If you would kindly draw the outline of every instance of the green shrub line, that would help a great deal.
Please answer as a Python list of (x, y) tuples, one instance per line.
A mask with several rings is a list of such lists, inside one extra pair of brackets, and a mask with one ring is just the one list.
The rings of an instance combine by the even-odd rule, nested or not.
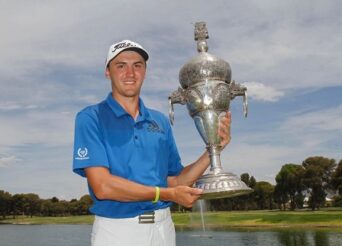
[[(342, 228), (342, 210), (337, 211), (332, 210), (330, 211), (254, 211), (212, 212), (207, 212), (203, 213), (204, 225), (209, 228), (224, 227), (304, 227), (338, 227)], [(95, 216), (89, 215), (83, 215), (81, 216), (53, 217), (34, 216), (32, 217), (18, 217), (14, 219), (7, 217), (4, 219), (0, 219), (0, 224), (27, 224), (31, 225), (52, 224), (92, 224)], [(198, 212), (190, 212), (186, 213), (171, 213), (176, 227), (181, 228), (191, 228), (202, 227), (202, 215)]]

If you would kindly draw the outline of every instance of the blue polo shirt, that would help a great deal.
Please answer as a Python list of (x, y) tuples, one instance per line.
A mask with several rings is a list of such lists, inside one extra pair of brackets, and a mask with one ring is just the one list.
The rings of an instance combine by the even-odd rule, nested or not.
[[(145, 107), (143, 101), (139, 98), (139, 108), (140, 114), (135, 121), (121, 106), (112, 96), (111, 92), (106, 99), (98, 104), (88, 107), (79, 112), (76, 117), (74, 145), (73, 172), (85, 177), (85, 168), (99, 166), (108, 168), (111, 174), (117, 176), (145, 185), (154, 186), (167, 187), (167, 177), (178, 175), (183, 168), (170, 125), (166, 117), (162, 113)], [(94, 203), (90, 210), (94, 214), (105, 217), (116, 218), (125, 218), (137, 216), (145, 212), (167, 207), (171, 205), (171, 202), (160, 201), (154, 204), (150, 201), (128, 202), (123, 202), (112, 200), (100, 200), (96, 198), (92, 189), (88, 185), (90, 194)]]

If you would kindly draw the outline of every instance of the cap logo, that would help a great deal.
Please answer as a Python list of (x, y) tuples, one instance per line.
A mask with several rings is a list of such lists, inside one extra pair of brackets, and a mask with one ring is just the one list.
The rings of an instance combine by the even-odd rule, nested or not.
[(129, 42), (121, 42), (123, 43), (119, 43), (113, 47), (114, 49), (113, 48), (112, 52), (113, 54), (116, 50), (125, 48), (130, 47), (135, 47), (137, 46)]

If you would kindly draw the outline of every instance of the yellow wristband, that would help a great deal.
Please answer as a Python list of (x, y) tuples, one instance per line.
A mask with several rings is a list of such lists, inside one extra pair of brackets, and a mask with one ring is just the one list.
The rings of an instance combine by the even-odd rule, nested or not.
[(155, 188), (156, 192), (154, 200), (153, 199), (152, 203), (157, 203), (159, 201), (160, 195), (160, 189), (157, 185)]

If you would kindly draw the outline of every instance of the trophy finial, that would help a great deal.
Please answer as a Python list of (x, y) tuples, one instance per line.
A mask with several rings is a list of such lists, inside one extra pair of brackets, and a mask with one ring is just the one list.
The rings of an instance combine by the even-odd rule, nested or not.
[(207, 27), (205, 22), (197, 22), (195, 23), (194, 38), (196, 42), (197, 40), (197, 48), (198, 52), (207, 52), (208, 50), (208, 46), (206, 40), (207, 39), (209, 38)]

